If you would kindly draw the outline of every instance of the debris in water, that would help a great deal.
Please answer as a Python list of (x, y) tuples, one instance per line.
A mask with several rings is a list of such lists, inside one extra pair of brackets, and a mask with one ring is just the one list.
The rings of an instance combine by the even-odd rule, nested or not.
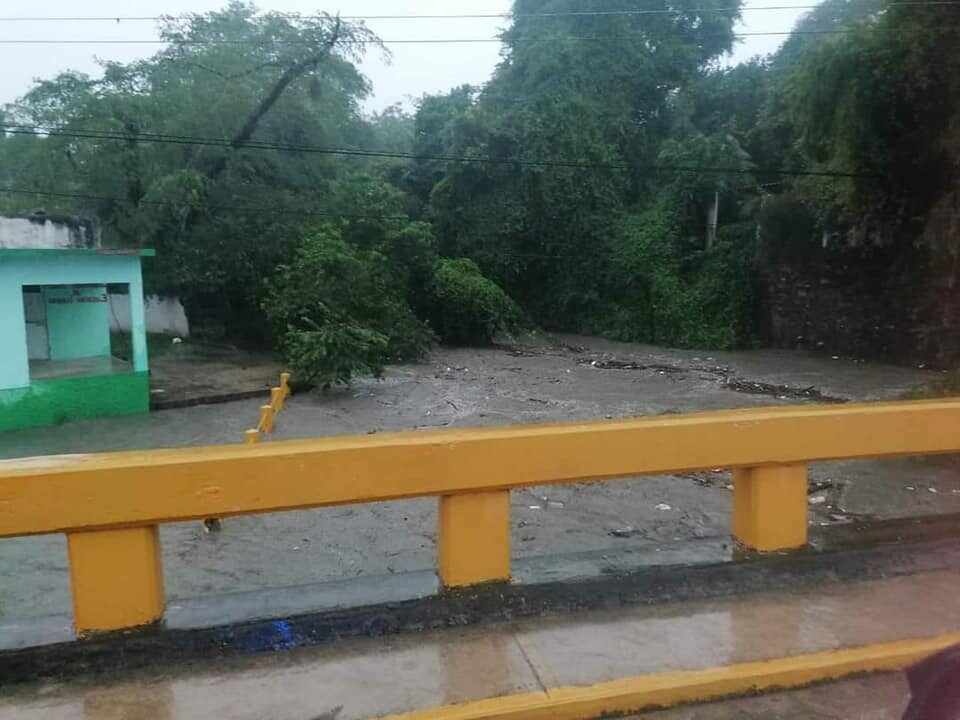
[(694, 481), (699, 486), (707, 488), (713, 487), (714, 480), (713, 478), (702, 473), (692, 473), (681, 475), (681, 477), (687, 477)]
[(934, 494), (938, 493), (938, 490), (937, 489), (932, 487), (928, 487), (927, 489), (930, 493)]
[[(589, 365), (597, 369), (614, 370), (649, 370), (656, 371), (659, 375), (676, 374), (683, 372), (683, 368), (676, 366), (656, 363), (652, 364), (645, 364), (633, 361), (627, 361), (615, 359), (590, 360)], [(587, 364), (585, 361), (580, 364)]]
[(907, 486), (904, 488), (908, 491), (915, 491), (915, 487), (911, 486)]
[(203, 521), (203, 528), (205, 533), (213, 533), (220, 532), (222, 528), (221, 521), (216, 518), (208, 518)]
[(727, 484), (726, 486), (725, 484), (725, 489), (730, 490), (732, 491), (734, 488), (735, 487), (731, 484)]
[(562, 509), (566, 505), (561, 501), (547, 501), (547, 508), (558, 509)]
[(783, 385), (774, 385), (761, 382), (744, 380), (736, 377), (726, 377), (724, 387), (737, 392), (771, 396), (781, 399), (815, 400), (830, 403), (844, 403), (848, 401), (844, 398), (825, 395), (814, 386), (801, 388)]
[(813, 505), (817, 505), (822, 504), (826, 502), (826, 496), (822, 495), (811, 496), (808, 500), (809, 504)]
[(529, 508), (531, 510), (538, 510), (542, 509), (542, 506), (538, 505), (530, 505)]
[(638, 530), (631, 526), (624, 526), (624, 527), (612, 529), (608, 532), (611, 536), (622, 538), (627, 538), (639, 534)]
[(661, 503), (656, 506), (656, 510), (663, 511), (667, 511), (672, 510), (672, 508), (669, 504), (663, 503)]

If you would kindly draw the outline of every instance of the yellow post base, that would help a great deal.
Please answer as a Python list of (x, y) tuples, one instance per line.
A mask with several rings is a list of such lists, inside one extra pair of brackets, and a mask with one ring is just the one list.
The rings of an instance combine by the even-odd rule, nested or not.
[(164, 588), (158, 526), (68, 533), (67, 539), (74, 612), (74, 624), (77, 632), (118, 630), (152, 623), (160, 619), (165, 607)]
[(734, 470), (734, 506), (733, 535), (743, 545), (756, 551), (771, 551), (798, 548), (806, 545), (808, 536), (807, 511), (807, 469), (805, 464), (794, 464), (767, 467), (739, 468)]
[(438, 572), (442, 585), (449, 588), (510, 579), (511, 571), (510, 544), (510, 491), (503, 490), (440, 497), (439, 502)]

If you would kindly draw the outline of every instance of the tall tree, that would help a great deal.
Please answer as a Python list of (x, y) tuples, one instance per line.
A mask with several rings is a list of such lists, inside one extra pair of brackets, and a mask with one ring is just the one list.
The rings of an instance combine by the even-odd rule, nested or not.
[[(671, 95), (732, 44), (739, 5), (720, 0), (701, 3), (691, 10), (683, 3), (628, 0), (587, 4), (570, 0), (516, 0), (513, 23), (504, 34), (504, 59), (474, 105), (469, 105), (445, 123), (445, 154), (492, 159), (496, 162), (451, 163), (432, 191), (430, 208), (445, 255), (467, 255), (508, 288), (542, 322), (557, 328), (598, 330), (611, 308), (601, 285), (613, 258), (611, 243), (620, 233), (624, 214), (647, 200), (662, 178), (651, 170), (669, 128), (668, 105)], [(435, 106), (423, 104), (417, 120), (426, 123)], [(575, 13), (594, 9), (605, 11), (595, 15)], [(664, 13), (636, 12), (655, 9)]]
[[(52, 132), (49, 137), (18, 138), (36, 150), (26, 156), (34, 161), (17, 173), (18, 185), (94, 197), (89, 200), (43, 200), (44, 207), (76, 209), (99, 217), (109, 243), (156, 246), (158, 259), (146, 266), (152, 290), (182, 294), (197, 318), (206, 311), (242, 324), (245, 318), (256, 320), (263, 275), (292, 254), (313, 213), (342, 211), (323, 202), (330, 187), (364, 163), (305, 151), (270, 151), (248, 148), (249, 143), (313, 146), (349, 146), (368, 132), (359, 105), (371, 88), (353, 63), (376, 38), (362, 27), (333, 17), (296, 17), (275, 13), (259, 14), (250, 3), (235, 1), (219, 12), (166, 19), (160, 28), (165, 47), (152, 58), (127, 64), (107, 63), (99, 80), (69, 72), (39, 84), (7, 112), (8, 130)], [(22, 199), (20, 207), (37, 206), (37, 199)]]

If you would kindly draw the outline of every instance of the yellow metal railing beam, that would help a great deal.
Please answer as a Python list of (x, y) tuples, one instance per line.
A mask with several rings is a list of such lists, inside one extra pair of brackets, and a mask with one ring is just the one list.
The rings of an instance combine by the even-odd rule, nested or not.
[(535, 485), (718, 468), (769, 467), (828, 460), (932, 454), (960, 451), (960, 401), (920, 401), (903, 403), (768, 408), (586, 423), (336, 437), (278, 442), (250, 447), (226, 446), (41, 457), (0, 461), (0, 537), (7, 537), (191, 520), (217, 515), (226, 516), (515, 488)]

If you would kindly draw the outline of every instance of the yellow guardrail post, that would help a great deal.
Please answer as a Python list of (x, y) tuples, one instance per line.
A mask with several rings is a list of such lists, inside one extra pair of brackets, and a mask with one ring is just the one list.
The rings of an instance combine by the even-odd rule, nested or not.
[(803, 464), (780, 465), (740, 468), (734, 470), (734, 503), (733, 534), (736, 540), (749, 549), (765, 552), (798, 548), (807, 545), (808, 530), (807, 509), (807, 466)]
[(291, 394), (291, 390), (289, 386), (289, 382), (292, 375), (288, 372), (280, 373), (280, 387), (283, 392), (284, 398), (288, 398)]
[(269, 434), (272, 433), (274, 426), (274, 411), (272, 405), (264, 405), (260, 407), (260, 421), (258, 429), (265, 433)]
[(276, 387), (271, 389), (271, 400), (270, 404), (273, 409), (274, 414), (277, 414), (283, 409), (284, 397), (282, 388)]
[(443, 496), (439, 500), (438, 565), (438, 575), (444, 587), (453, 588), (488, 582), (509, 580), (511, 575), (510, 540), (510, 490), (495, 491)]
[(67, 539), (75, 628), (78, 634), (94, 631), (106, 631), (140, 626), (158, 621), (164, 612), (165, 601), (161, 554), (158, 526), (151, 526), (67, 533)]
[(244, 432), (244, 442), (249, 445), (258, 444), (260, 441), (260, 434), (259, 430), (255, 429), (251, 429)]

